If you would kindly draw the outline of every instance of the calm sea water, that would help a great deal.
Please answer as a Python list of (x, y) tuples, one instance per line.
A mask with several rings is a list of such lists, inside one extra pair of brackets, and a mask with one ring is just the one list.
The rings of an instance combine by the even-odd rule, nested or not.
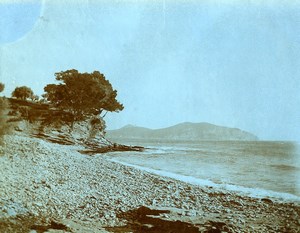
[(141, 153), (129, 152), (117, 152), (109, 154), (111, 160), (133, 166), (161, 175), (167, 176), (194, 184), (210, 186), (217, 188), (236, 191), (246, 195), (260, 197), (271, 197), (283, 200), (300, 202), (300, 146), (298, 143), (286, 142), (269, 142), (263, 141), (251, 142), (233, 141), (219, 142), (167, 142), (163, 143), (159, 142), (139, 141), (123, 141), (123, 143), (134, 145), (141, 145), (150, 148)]

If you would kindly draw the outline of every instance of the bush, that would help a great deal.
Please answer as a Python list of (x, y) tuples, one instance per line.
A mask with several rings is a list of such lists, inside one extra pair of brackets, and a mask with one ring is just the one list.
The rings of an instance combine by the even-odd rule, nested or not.
[(91, 126), (89, 134), (89, 139), (95, 138), (94, 137), (98, 134), (96, 133), (101, 132), (104, 136), (106, 132), (105, 131), (106, 125), (104, 120), (102, 119), (104, 118), (102, 118), (95, 117), (90, 120), (90, 126)]
[(5, 86), (3, 83), (0, 83), (0, 92), (2, 92), (4, 90)]
[(0, 97), (0, 144), (4, 143), (3, 142), (3, 137), (4, 135), (9, 133), (10, 128), (8, 123), (7, 120), (7, 114), (6, 114), (8, 107), (8, 102), (6, 98), (4, 97)]
[[(4, 143), (3, 142), (3, 137), (4, 135), (9, 133), (10, 129), (7, 119), (7, 113), (9, 104), (6, 98), (4, 97), (0, 97), (0, 144)], [(4, 89), (5, 85), (2, 83), (0, 83), (0, 91), (1, 93)]]
[(15, 98), (25, 100), (29, 98), (31, 99), (35, 99), (33, 91), (28, 87), (26, 86), (22, 86), (20, 87), (16, 87), (14, 91), (12, 93), (12, 97), (17, 97)]

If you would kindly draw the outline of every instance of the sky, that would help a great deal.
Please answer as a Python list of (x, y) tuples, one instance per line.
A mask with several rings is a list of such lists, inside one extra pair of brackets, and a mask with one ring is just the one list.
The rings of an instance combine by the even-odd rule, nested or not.
[(152, 128), (166, 127), (183, 122), (205, 122), (249, 131), (264, 140), (300, 140), (300, 1), (254, 1), (230, 0), (226, 1), (206, 0), (164, 0), (151, 1), (147, 0), (101, 0), (45, 1), (31, 0), (0, 0), (0, 81), (6, 85), (4, 95), (9, 96), (16, 86), (30, 86), (36, 94), (42, 95), (45, 84), (55, 83), (54, 73), (71, 69), (76, 69), (81, 72), (91, 72), (97, 70), (104, 74), (118, 92), (118, 99), (126, 108), (121, 112), (107, 114), (105, 118), (109, 129), (116, 129), (128, 124)]

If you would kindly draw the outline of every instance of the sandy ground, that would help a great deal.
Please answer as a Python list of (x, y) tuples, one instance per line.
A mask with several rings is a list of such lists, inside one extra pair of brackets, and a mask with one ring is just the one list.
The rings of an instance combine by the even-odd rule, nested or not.
[(6, 136), (5, 145), (0, 148), (0, 168), (1, 172), (0, 181), (0, 232), (147, 232), (300, 232), (300, 203), (281, 203), (275, 200), (244, 197), (228, 191), (220, 192), (208, 187), (194, 186), (168, 178), (159, 176), (109, 161), (101, 154), (93, 156), (79, 154), (80, 146), (68, 146), (51, 143), (40, 139), (21, 136)]

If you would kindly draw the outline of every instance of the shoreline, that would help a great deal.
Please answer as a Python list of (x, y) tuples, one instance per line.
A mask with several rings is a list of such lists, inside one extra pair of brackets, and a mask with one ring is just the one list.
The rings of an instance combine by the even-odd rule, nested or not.
[[(175, 173), (161, 170), (158, 170), (129, 163), (119, 161), (115, 159), (108, 156), (107, 160), (114, 162), (137, 169), (153, 174), (184, 182), (191, 185), (199, 186), (205, 188), (210, 187), (214, 189), (218, 192), (232, 192), (238, 195), (242, 196), (255, 198), (260, 199), (266, 198), (272, 200), (273, 202), (286, 203), (294, 203), (300, 205), (300, 196), (295, 195), (290, 193), (276, 192), (276, 191), (257, 188), (252, 188), (230, 184), (223, 183), (221, 184), (215, 183), (212, 181), (194, 177)], [(256, 194), (257, 190), (260, 194)]]
[[(102, 155), (92, 156), (81, 155), (78, 151), (79, 147), (54, 144), (40, 139), (18, 136), (5, 136), (6, 145), (1, 149), (5, 154), (0, 156), (1, 181), (0, 194), (0, 228), (6, 226), (6, 232), (18, 232), (16, 227), (37, 231), (38, 226), (50, 229), (63, 230), (63, 232), (121, 232), (126, 229), (135, 229), (136, 213), (157, 213), (156, 220), (143, 218), (139, 224), (150, 225), (142, 221), (149, 221), (160, 228), (176, 226), (176, 222), (194, 229), (198, 228), (200, 232), (207, 232), (213, 229), (226, 232), (297, 232), (300, 227), (300, 206), (296, 203), (278, 203), (267, 198), (263, 199), (242, 196), (230, 191), (220, 191), (213, 188), (202, 187), (165, 177), (153, 174), (110, 161)], [(159, 211), (167, 211), (160, 214)]]

